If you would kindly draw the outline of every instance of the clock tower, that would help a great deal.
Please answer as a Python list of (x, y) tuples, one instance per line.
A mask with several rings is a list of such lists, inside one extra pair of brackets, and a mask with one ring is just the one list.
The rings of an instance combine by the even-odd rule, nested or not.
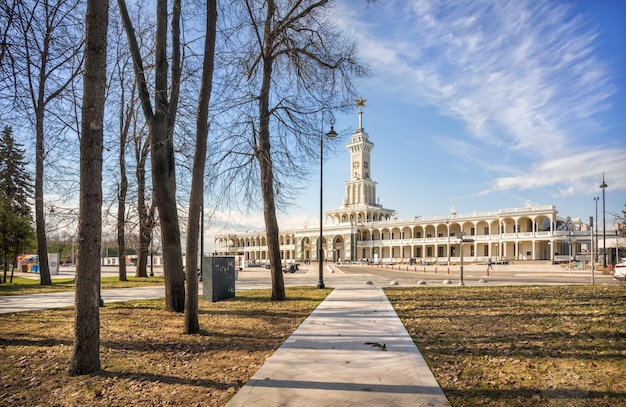
[(347, 146), (350, 156), (350, 180), (345, 182), (345, 195), (343, 205), (339, 208), (326, 211), (327, 216), (338, 218), (339, 223), (348, 222), (369, 222), (392, 218), (395, 214), (394, 210), (384, 208), (377, 202), (376, 187), (377, 183), (371, 179), (372, 164), (371, 159), (371, 153), (374, 147), (363, 127), (363, 110), (366, 101), (361, 97), (355, 101), (358, 109), (358, 127)]
[(356, 132), (352, 135), (351, 140), (347, 147), (350, 153), (351, 170), (350, 181), (346, 182), (346, 196), (344, 201), (346, 205), (365, 204), (376, 204), (376, 182), (371, 180), (371, 152), (375, 145), (369, 141), (369, 136), (364, 130), (362, 121), (363, 111), (366, 100), (360, 98), (355, 101), (358, 108), (358, 127)]

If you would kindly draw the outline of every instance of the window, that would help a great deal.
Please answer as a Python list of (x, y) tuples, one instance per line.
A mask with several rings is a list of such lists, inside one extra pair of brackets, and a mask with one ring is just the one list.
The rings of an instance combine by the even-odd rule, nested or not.
[(473, 226), (470, 230), (470, 235), (474, 236), (475, 234), (475, 229)]
[(490, 234), (489, 229), (489, 227), (484, 227), (484, 235), (488, 235)]

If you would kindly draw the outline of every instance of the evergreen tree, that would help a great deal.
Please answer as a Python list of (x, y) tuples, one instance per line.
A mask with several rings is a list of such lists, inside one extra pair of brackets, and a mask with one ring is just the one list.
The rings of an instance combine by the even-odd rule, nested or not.
[(0, 141), (0, 200), (8, 202), (13, 209), (14, 214), (19, 216), (31, 218), (32, 208), (29, 199), (33, 193), (33, 186), (31, 174), (26, 170), (25, 151), (19, 143), (16, 143), (12, 135), (12, 128), (9, 126), (5, 126)]
[(4, 272), (0, 280), (5, 283), (10, 259), (16, 258), (20, 251), (32, 244), (34, 233), (31, 211), (31, 207), (28, 201), (33, 192), (32, 179), (30, 174), (25, 169), (27, 163), (24, 158), (24, 149), (12, 138), (12, 128), (6, 125), (0, 140), (0, 255), (4, 265)]

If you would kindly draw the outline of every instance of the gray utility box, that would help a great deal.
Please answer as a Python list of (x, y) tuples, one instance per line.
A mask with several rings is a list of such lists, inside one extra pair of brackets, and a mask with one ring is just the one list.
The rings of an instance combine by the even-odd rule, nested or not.
[(237, 277), (235, 267), (235, 258), (226, 256), (220, 257), (209, 256), (203, 257), (202, 264), (203, 299), (214, 302), (235, 297), (235, 281)]

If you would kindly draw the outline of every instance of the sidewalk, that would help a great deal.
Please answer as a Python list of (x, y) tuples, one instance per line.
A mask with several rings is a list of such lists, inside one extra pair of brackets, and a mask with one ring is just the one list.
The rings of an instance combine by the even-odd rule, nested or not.
[[(381, 289), (373, 286), (343, 286), (336, 288), (266, 362), (229, 403), (227, 407), (248, 406), (268, 407), (286, 406), (450, 406), (448, 401), (412, 340)], [(366, 342), (386, 344), (387, 352), (364, 344)]]
[[(70, 307), (75, 305), (73, 291), (27, 295), (18, 295), (0, 296), (0, 314), (28, 311)], [(113, 302), (123, 302), (138, 299), (149, 299), (164, 298), (165, 291), (163, 286), (152, 286), (148, 287), (123, 288), (103, 290), (101, 294), (105, 304)]]

